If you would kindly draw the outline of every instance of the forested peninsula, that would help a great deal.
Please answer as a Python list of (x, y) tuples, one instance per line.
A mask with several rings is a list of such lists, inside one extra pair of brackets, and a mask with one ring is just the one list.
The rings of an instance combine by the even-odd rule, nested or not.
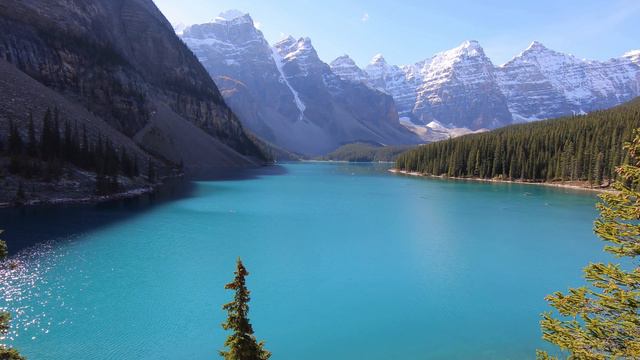
[(622, 149), (624, 143), (631, 140), (634, 129), (640, 127), (640, 97), (630, 102), (608, 110), (598, 111), (589, 114), (510, 126), (485, 133), (469, 135), (417, 147), (402, 154), (396, 159), (396, 170), (413, 174), (459, 178), (546, 183), (569, 183), (586, 187), (605, 188), (618, 177), (615, 170), (618, 165), (628, 163), (629, 157)]

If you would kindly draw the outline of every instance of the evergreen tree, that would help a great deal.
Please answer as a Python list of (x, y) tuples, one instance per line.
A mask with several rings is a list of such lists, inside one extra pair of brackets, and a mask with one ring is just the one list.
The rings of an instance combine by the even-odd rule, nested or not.
[(62, 155), (63, 153), (63, 158), (70, 161), (72, 158), (76, 150), (74, 146), (74, 140), (72, 135), (72, 131), (70, 123), (66, 120), (64, 127), (64, 135), (63, 148)]
[(616, 177), (615, 168), (629, 160), (621, 152), (623, 142), (631, 140), (633, 129), (640, 127), (640, 99), (631, 102), (609, 110), (597, 111), (584, 116), (575, 116), (552, 120), (509, 126), (485, 133), (469, 135), (424, 145), (408, 151), (398, 156), (396, 163), (397, 169), (437, 176), (474, 177), (489, 179), (520, 179), (524, 181), (580, 181), (595, 184), (610, 183)]
[[(569, 290), (568, 294), (557, 292), (547, 297), (547, 301), (557, 310), (561, 317), (555, 319), (552, 312), (543, 314), (541, 324), (544, 339), (569, 352), (569, 359), (579, 360), (622, 359), (640, 359), (640, 267), (637, 261), (640, 251), (640, 131), (636, 131), (632, 141), (624, 145), (630, 156), (630, 163), (616, 169), (620, 180), (613, 185), (616, 192), (601, 195), (603, 202), (597, 205), (601, 215), (595, 223), (595, 232), (600, 238), (609, 243), (604, 249), (617, 257), (630, 259), (626, 266), (598, 263), (590, 264), (584, 271), (588, 286)], [(553, 359), (546, 352), (538, 351), (538, 359)]]
[(15, 203), (18, 204), (23, 204), (26, 199), (26, 196), (22, 182), (20, 182), (18, 188), (16, 192)]
[(53, 154), (53, 147), (54, 149), (53, 140), (53, 133), (51, 121), (51, 112), (48, 108), (44, 115), (40, 143), (40, 153), (44, 161), (51, 158)]
[(138, 160), (137, 155), (134, 155), (133, 168), (133, 175), (134, 177), (138, 177), (140, 175), (139, 172)]
[(148, 172), (147, 177), (149, 182), (154, 183), (156, 182), (157, 175), (156, 170), (155, 164), (153, 163), (151, 159), (149, 159), (148, 166), (147, 168)]
[(58, 107), (54, 108), (54, 113), (52, 131), (52, 149), (53, 157), (59, 156), (61, 152), (61, 148), (60, 125), (60, 113)]
[(9, 138), (8, 143), (9, 151), (10, 155), (14, 156), (18, 156), (22, 154), (23, 146), (23, 142), (17, 127), (13, 121), (10, 121), (9, 126)]
[(264, 349), (264, 342), (257, 342), (252, 326), (249, 321), (248, 317), (250, 296), (250, 291), (246, 288), (245, 277), (249, 275), (241, 260), (238, 258), (234, 281), (226, 285), (224, 289), (233, 290), (235, 293), (234, 300), (224, 305), (223, 309), (228, 312), (228, 318), (222, 325), (223, 329), (232, 331), (225, 342), (225, 346), (229, 350), (220, 352), (220, 355), (226, 360), (266, 360), (270, 358), (271, 353)]
[[(14, 349), (9, 348), (4, 344), (0, 344), (0, 360), (26, 360)], [(11, 317), (8, 312), (0, 312), (0, 341), (7, 334), (10, 329), (10, 321)], [(0, 261), (3, 261), (8, 255), (6, 243), (2, 240), (0, 240)], [(3, 230), (0, 230), (0, 234), (2, 234)]]
[[(7, 154), (10, 158), (8, 169), (11, 173), (27, 179), (39, 178), (44, 181), (52, 181), (60, 179), (70, 164), (87, 171), (94, 172), (97, 176), (96, 192), (105, 195), (119, 191), (120, 186), (118, 182), (120, 174), (130, 178), (138, 177), (140, 173), (137, 157), (131, 157), (126, 147), (121, 146), (119, 152), (111, 141), (97, 133), (97, 140), (93, 145), (90, 141), (85, 125), (80, 136), (77, 123), (72, 127), (69, 121), (61, 122), (59, 109), (47, 110), (43, 117), (41, 132), (37, 138), (33, 118), (30, 113), (28, 121), (28, 141), (24, 142), (16, 125), (10, 120), (9, 125)], [(154, 183), (157, 179), (157, 169), (154, 165), (149, 168), (150, 181)], [(58, 127), (62, 125), (62, 133)], [(19, 195), (15, 200), (20, 200)]]
[(88, 168), (92, 158), (90, 146), (87, 133), (86, 125), (83, 125), (82, 145), (81, 146), (81, 159), (80, 163), (81, 163), (83, 167)]
[(32, 114), (29, 115), (28, 132), (27, 155), (31, 157), (35, 157), (37, 156), (38, 144), (35, 133), (35, 128)]

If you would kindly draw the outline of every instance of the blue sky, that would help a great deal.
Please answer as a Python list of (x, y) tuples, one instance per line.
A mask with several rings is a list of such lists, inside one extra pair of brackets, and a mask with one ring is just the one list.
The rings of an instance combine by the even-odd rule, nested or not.
[(478, 40), (494, 63), (502, 64), (525, 49), (535, 39), (550, 48), (588, 59), (606, 59), (619, 56), (630, 49), (640, 49), (640, 0), (548, 0), (526, 1), (486, 0), (482, 1), (426, 0), (367, 1), (361, 0), (154, 0), (171, 22), (189, 24), (209, 22), (220, 12), (230, 9), (237, 9), (250, 14), (271, 44), (285, 35), (310, 37), (321, 58), (328, 62), (340, 55), (349, 54), (360, 65), (365, 65), (376, 53), (382, 53), (389, 62), (395, 64), (413, 63), (428, 57), (437, 52), (452, 48), (469, 39)]

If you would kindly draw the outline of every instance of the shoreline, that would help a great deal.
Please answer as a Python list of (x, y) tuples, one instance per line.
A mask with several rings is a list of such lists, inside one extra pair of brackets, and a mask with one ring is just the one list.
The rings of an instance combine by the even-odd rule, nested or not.
[(64, 198), (47, 199), (43, 200), (39, 199), (33, 200), (28, 200), (23, 203), (4, 202), (0, 204), (0, 209), (7, 208), (13, 208), (28, 207), (52, 205), (66, 205), (99, 203), (116, 200), (121, 200), (134, 198), (154, 192), (159, 185), (147, 186), (109, 195), (95, 195), (78, 198)]
[(296, 161), (298, 162), (305, 163), (303, 162), (312, 163), (340, 163), (361, 164), (393, 164), (396, 162), (394, 161), (359, 161), (337, 160), (329, 160), (309, 159), (303, 159)]
[(597, 193), (614, 192), (614, 190), (609, 187), (605, 188), (593, 188), (576, 185), (558, 183), (538, 182), (512, 180), (490, 179), (477, 178), (453, 177), (429, 175), (416, 172), (410, 172), (401, 170), (395, 169), (389, 169), (388, 171), (394, 174), (399, 175), (440, 179), (462, 181), (470, 181), (490, 183), (520, 184), (527, 185), (536, 185), (564, 189)]

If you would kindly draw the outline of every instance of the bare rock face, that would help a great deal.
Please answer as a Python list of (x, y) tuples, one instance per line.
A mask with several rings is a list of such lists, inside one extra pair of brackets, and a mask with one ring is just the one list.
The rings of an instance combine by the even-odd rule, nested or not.
[[(183, 125), (185, 129), (194, 125), (222, 147), (229, 147), (239, 154), (259, 158), (264, 155), (245, 133), (242, 126), (224, 100), (211, 78), (189, 49), (176, 36), (171, 26), (151, 0), (98, 0), (89, 2), (80, 0), (5, 0), (0, 5), (0, 57), (41, 83), (82, 105), (123, 134), (132, 138), (149, 127), (159, 112), (166, 113), (165, 105), (175, 114), (174, 121), (190, 123)], [(166, 160), (176, 158), (171, 154), (181, 145), (177, 142), (162, 149), (164, 153), (154, 154)], [(201, 164), (200, 159), (189, 158), (181, 159), (187, 167), (192, 162)], [(217, 157), (211, 156), (208, 161), (213, 165), (218, 165)], [(164, 134), (169, 140), (170, 145), (172, 134)], [(209, 156), (203, 153), (198, 156), (205, 159)], [(241, 163), (251, 163), (245, 159)]]
[(345, 143), (357, 141), (373, 141), (387, 144), (416, 143), (420, 140), (399, 124), (397, 112), (392, 97), (359, 83), (344, 80), (337, 76), (327, 64), (321, 61), (308, 38), (295, 39), (290, 36), (271, 47), (248, 15), (239, 13), (222, 14), (211, 23), (191, 26), (183, 31), (182, 38), (198, 57), (215, 80), (226, 100), (237, 113), (244, 124), (262, 138), (280, 147), (306, 155), (315, 155), (327, 153)]

